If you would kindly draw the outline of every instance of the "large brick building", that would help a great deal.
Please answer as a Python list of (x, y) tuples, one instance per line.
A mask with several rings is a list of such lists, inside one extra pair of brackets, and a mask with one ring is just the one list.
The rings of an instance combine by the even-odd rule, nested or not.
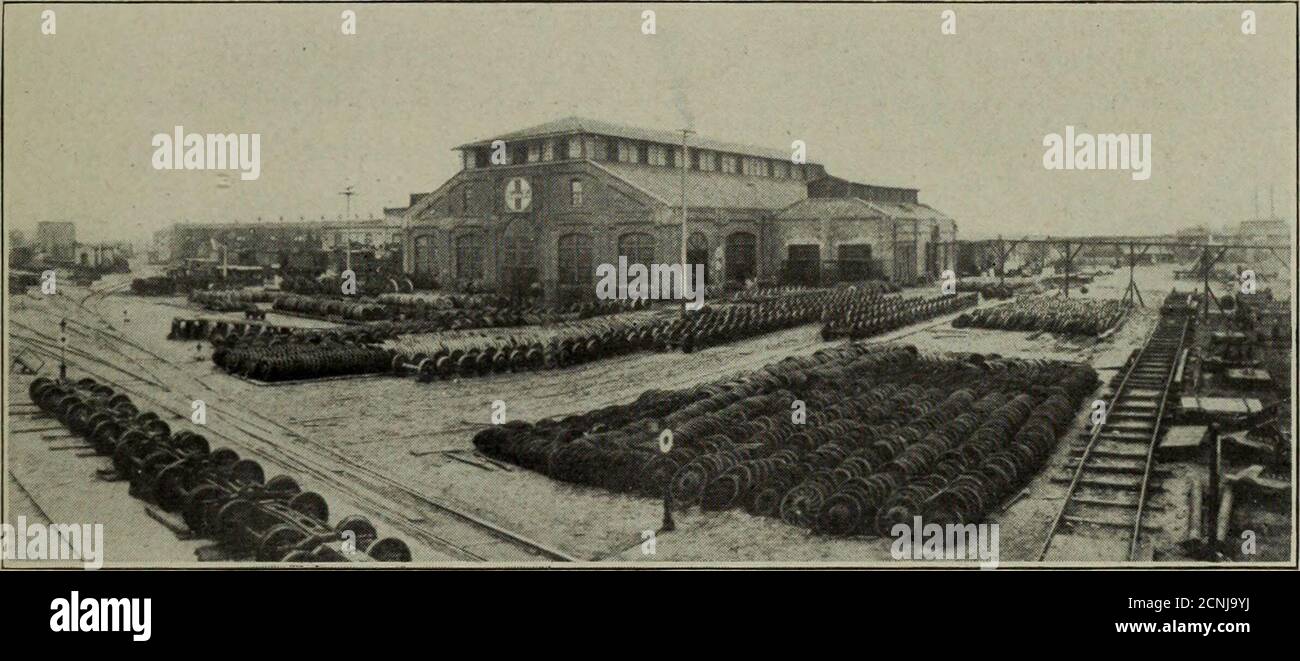
[[(665, 263), (681, 261), (681, 133), (645, 129), (573, 117), (460, 145), (462, 170), (431, 193), (413, 195), (404, 216), (407, 225), (404, 268), (419, 279), (434, 277), (444, 286), (519, 291), (538, 281), (549, 301), (592, 297), (596, 265), (627, 256), (630, 262)], [(687, 155), (688, 263), (706, 263), (709, 282), (755, 279), (813, 282), (881, 276), (911, 283), (937, 275), (954, 260), (955, 222), (917, 200), (917, 190), (859, 184), (828, 176), (822, 164), (793, 164), (789, 152), (689, 137)]]

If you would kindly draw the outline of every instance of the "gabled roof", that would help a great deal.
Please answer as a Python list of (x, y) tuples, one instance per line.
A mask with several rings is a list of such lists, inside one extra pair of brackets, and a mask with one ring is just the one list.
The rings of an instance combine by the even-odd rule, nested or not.
[(949, 216), (925, 204), (879, 202), (881, 201), (872, 201), (867, 203), (879, 209), (885, 216), (903, 220), (952, 220)]
[(858, 198), (837, 197), (833, 198), (808, 198), (795, 203), (779, 212), (775, 217), (779, 220), (817, 220), (822, 218), (837, 219), (847, 218), (852, 219), (868, 217), (883, 217), (881, 211), (865, 201)]
[[(686, 178), (687, 205), (696, 208), (780, 209), (805, 198), (807, 194), (805, 183), (799, 180), (749, 176), (712, 172), (690, 171)], [(681, 196), (681, 171), (674, 168), (622, 163), (592, 162), (593, 166), (606, 172), (652, 198), (670, 207), (679, 207)]]
[(854, 219), (869, 218), (908, 220), (952, 220), (948, 216), (924, 204), (879, 202), (847, 197), (836, 197), (832, 198), (810, 198), (797, 202), (779, 212), (775, 217), (780, 220)]
[[(592, 134), (633, 140), (680, 145), (682, 134), (678, 131), (643, 128), (595, 119), (572, 116), (459, 145), (456, 149), (489, 146), (495, 140), (507, 141), (579, 134)], [(688, 140), (688, 147), (780, 160), (788, 160), (792, 154), (788, 151), (716, 140), (692, 135)]]

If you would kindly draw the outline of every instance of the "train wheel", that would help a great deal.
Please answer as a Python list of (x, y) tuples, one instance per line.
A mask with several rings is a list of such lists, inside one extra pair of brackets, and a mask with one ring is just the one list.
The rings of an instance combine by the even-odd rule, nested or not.
[(292, 552), (296, 550), (293, 548), (307, 538), (302, 531), (290, 526), (281, 524), (273, 527), (264, 535), (256, 553), (257, 560), (267, 562), (281, 561)]
[(340, 533), (352, 533), (357, 548), (368, 548), (378, 537), (377, 531), (371, 522), (366, 518), (354, 515), (346, 517), (338, 522), (334, 529)]
[(209, 443), (206, 438), (198, 434), (190, 433), (175, 444), (185, 453), (201, 456), (207, 456), (210, 451)]
[(165, 511), (174, 512), (183, 507), (185, 494), (183, 483), (187, 469), (182, 464), (176, 463), (163, 468), (155, 481), (153, 494), (154, 498)]
[(249, 534), (247, 527), (253, 513), (254, 507), (253, 503), (243, 499), (235, 499), (222, 506), (217, 512), (214, 533), (233, 550), (242, 552), (247, 551)]
[(296, 511), (311, 517), (323, 523), (327, 522), (328, 516), (328, 506), (323, 497), (314, 492), (302, 492), (293, 497), (289, 503), (290, 507)]
[(233, 450), (226, 448), (219, 448), (210, 452), (209, 459), (213, 466), (218, 467), (225, 467), (230, 466), (239, 461), (239, 455)]
[(146, 457), (139, 471), (135, 476), (141, 480), (140, 488), (142, 493), (151, 494), (156, 492), (157, 481), (162, 471), (170, 464), (174, 463), (176, 459), (171, 453), (163, 451), (155, 451)]
[(289, 497), (296, 495), (301, 492), (300, 486), (292, 477), (285, 475), (277, 475), (266, 482), (264, 486), (266, 490)]
[(207, 510), (221, 496), (221, 490), (214, 485), (207, 484), (198, 486), (186, 495), (182, 515), (184, 520), (191, 531), (197, 535), (205, 535), (209, 534)]
[(386, 562), (408, 562), (412, 559), (409, 547), (402, 540), (395, 538), (384, 538), (374, 542), (366, 549), (366, 553), (376, 560)]
[(231, 478), (238, 482), (245, 484), (261, 484), (265, 481), (264, 472), (261, 466), (255, 461), (247, 459), (241, 459), (229, 467)]

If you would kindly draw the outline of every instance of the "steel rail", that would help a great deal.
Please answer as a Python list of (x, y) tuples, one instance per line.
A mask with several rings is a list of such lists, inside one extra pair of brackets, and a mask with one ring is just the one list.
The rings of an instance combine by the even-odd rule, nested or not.
[(1141, 528), (1149, 482), (1154, 461), (1154, 454), (1158, 440), (1173, 379), (1186, 338), (1187, 331), (1191, 322), (1190, 317), (1183, 320), (1183, 324), (1177, 339), (1178, 344), (1172, 354), (1169, 370), (1166, 375), (1159, 405), (1156, 410), (1154, 424), (1151, 435), (1151, 441), (1148, 447), (1143, 476), (1138, 498), (1134, 525), (1132, 533), (1128, 558), (1131, 562), (1136, 559), (1141, 533)]
[[(1081, 455), (1062, 503), (1044, 541), (1037, 558), (1040, 561), (1044, 560), (1065, 516), (1077, 488), (1087, 462), (1100, 437), (1102, 431), (1105, 426), (1104, 422), (1095, 426), (1090, 436), (1088, 444)], [(1122, 377), (1111, 399), (1112, 402), (1118, 402), (1126, 388), (1130, 377), (1134, 372), (1149, 348), (1159, 326), (1158, 320), (1144, 340), (1142, 347)]]
[[(487, 532), (491, 536), (553, 561), (570, 562), (576, 558), (511, 531), (453, 506), (420, 493), (411, 486), (364, 466), (332, 449), (327, 449), (331, 458), (360, 481), (370, 480), (362, 486), (374, 495), (366, 495), (336, 476), (337, 470), (325, 464), (320, 457), (311, 457), (271, 438), (272, 431), (246, 420), (232, 420), (233, 427), (246, 436), (266, 446), (273, 452), (268, 454), (267, 448), (258, 448), (231, 434), (211, 427), (205, 428), (210, 433), (274, 461), (290, 464), (348, 495), (410, 536), (474, 561), (491, 561), (477, 553), (393, 514), (393, 502), (383, 500), (386, 490), (398, 490), (423, 505), (471, 524), (475, 529)], [(187, 418), (186, 413), (169, 405), (136, 386), (126, 385), (106, 379), (119, 389), (154, 405), (181, 418)], [(250, 414), (295, 435), (293, 430), (250, 410)], [(104, 376), (79, 364), (81, 370), (101, 378)], [(90, 356), (80, 356), (110, 367), (115, 366)]]

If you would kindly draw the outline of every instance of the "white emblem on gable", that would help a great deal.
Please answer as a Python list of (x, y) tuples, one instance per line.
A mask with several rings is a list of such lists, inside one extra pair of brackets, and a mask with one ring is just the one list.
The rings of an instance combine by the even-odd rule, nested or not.
[(507, 183), (505, 191), (505, 199), (506, 209), (511, 212), (525, 212), (530, 209), (532, 196), (530, 183), (524, 178), (513, 178)]

